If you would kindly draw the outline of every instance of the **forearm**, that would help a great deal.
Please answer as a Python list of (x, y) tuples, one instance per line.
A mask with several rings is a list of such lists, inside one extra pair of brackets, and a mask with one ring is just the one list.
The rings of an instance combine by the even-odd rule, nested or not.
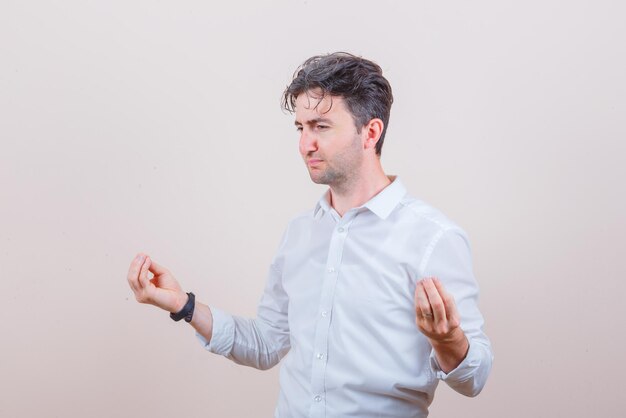
[(207, 305), (200, 303), (196, 301), (195, 307), (192, 319), (190, 323), (197, 332), (204, 337), (207, 342), (210, 342), (212, 336), (213, 326), (213, 319), (212, 314), (210, 309)]
[[(196, 300), (190, 325), (194, 328), (205, 348), (214, 353), (222, 355), (238, 363), (260, 369), (267, 369), (276, 365), (289, 348), (277, 347), (273, 344), (271, 332), (261, 332), (261, 326), (256, 319), (250, 319), (233, 316), (215, 308), (215, 316), (210, 307)], [(176, 296), (175, 313), (183, 310), (189, 298), (186, 294), (182, 293)], [(214, 331), (216, 341), (212, 342)]]
[[(210, 308), (206, 305), (201, 303), (197, 300), (195, 300), (195, 305), (193, 311), (192, 319), (190, 323), (197, 332), (205, 338), (208, 343), (211, 340), (213, 328), (213, 317)], [(185, 306), (188, 301), (189, 297), (185, 292), (181, 291), (175, 297), (176, 301), (174, 305), (173, 312), (180, 312)]]
[(469, 345), (467, 354), (461, 363), (455, 368), (448, 372), (443, 371), (436, 354), (433, 349), (431, 357), (431, 366), (438, 378), (445, 382), (458, 393), (471, 397), (478, 395), (485, 385), (492, 366), (493, 356), (488, 339), (483, 335), (473, 335), (467, 334)]
[(259, 304), (256, 318), (252, 319), (232, 315), (214, 306), (210, 307), (202, 304), (197, 304), (197, 310), (192, 318), (191, 325), (195, 328), (198, 337), (208, 351), (224, 356), (237, 363), (261, 369), (266, 369), (275, 366), (290, 349), (290, 337), (287, 310), (289, 301), (287, 295), (282, 288), (280, 271), (271, 266), (266, 288)]
[(206, 339), (206, 335), (201, 334), (202, 330), (196, 327), (197, 336), (206, 349), (211, 352), (225, 357), (237, 363), (263, 370), (270, 368), (277, 364), (289, 349), (288, 333), (277, 329), (259, 318), (252, 319), (232, 315), (213, 306), (209, 312), (212, 322), (210, 333), (211, 340)]
[(438, 362), (443, 372), (448, 373), (456, 368), (465, 358), (469, 349), (469, 343), (467, 338), (461, 328), (457, 328), (448, 339), (440, 341), (431, 339), (430, 341), (435, 353)]
[[(424, 333), (429, 339), (433, 348), (431, 359), (431, 367), (439, 379), (445, 382), (456, 391), (467, 396), (476, 396), (484, 387), (491, 368), (493, 357), (489, 340), (482, 330), (484, 321), (477, 304), (478, 298), (478, 286), (473, 274), (470, 250), (466, 235), (461, 229), (453, 229), (442, 235), (436, 243), (423, 275), (427, 277), (438, 277), (444, 294), (451, 296), (449, 303), (445, 302), (445, 315), (436, 305), (431, 312), (420, 303), (418, 311), (418, 326), (421, 322)], [(435, 331), (439, 328), (445, 334), (446, 328), (437, 326), (445, 316), (449, 325), (455, 330), (456, 337), (438, 339)], [(439, 312), (439, 322), (435, 319)]]

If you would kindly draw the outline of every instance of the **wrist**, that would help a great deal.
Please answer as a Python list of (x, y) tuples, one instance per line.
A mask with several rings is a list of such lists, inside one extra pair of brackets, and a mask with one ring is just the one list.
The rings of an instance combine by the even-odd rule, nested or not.
[(448, 339), (436, 341), (430, 341), (441, 369), (444, 373), (449, 373), (457, 367), (466, 357), (469, 350), (469, 341), (463, 331), (459, 328), (459, 332), (455, 331)]
[(184, 306), (179, 311), (170, 313), (170, 318), (175, 321), (179, 321), (184, 318), (186, 322), (191, 322), (193, 316), (195, 305), (195, 296), (192, 292), (188, 292), (188, 299)]
[(181, 291), (176, 297), (175, 299), (175, 303), (170, 313), (176, 313), (181, 311), (184, 307), (188, 301), (189, 297), (190, 296), (186, 293)]
[(439, 339), (431, 339), (431, 344), (434, 348), (455, 347), (459, 348), (469, 346), (469, 343), (465, 334), (461, 328), (457, 326), (454, 330), (444, 337)]

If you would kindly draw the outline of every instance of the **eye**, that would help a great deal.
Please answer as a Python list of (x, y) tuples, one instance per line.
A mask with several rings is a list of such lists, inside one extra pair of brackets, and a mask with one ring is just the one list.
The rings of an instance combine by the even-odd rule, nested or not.
[(297, 132), (302, 132), (303, 128), (301, 126), (297, 126), (296, 128)]
[(317, 125), (317, 128), (321, 130), (323, 130), (329, 128), (328, 126), (324, 125)]

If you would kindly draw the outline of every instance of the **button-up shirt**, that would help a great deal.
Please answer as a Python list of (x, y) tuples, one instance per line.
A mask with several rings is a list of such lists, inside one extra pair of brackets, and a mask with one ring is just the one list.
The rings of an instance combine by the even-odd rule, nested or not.
[[(210, 342), (196, 334), (209, 351), (225, 356), (237, 363), (263, 369), (272, 367), (281, 361), (279, 398), (274, 416), (282, 418), (317, 417), (426, 417), (439, 380), (443, 380), (456, 391), (469, 396), (477, 395), (485, 384), (492, 362), (490, 342), (482, 330), (484, 320), (477, 306), (478, 287), (473, 274), (469, 245), (465, 232), (440, 212), (422, 201), (409, 196), (399, 179), (390, 176), (393, 182), (362, 206), (351, 209), (341, 216), (329, 205), (330, 190), (323, 196), (314, 209), (294, 218), (289, 224), (270, 267), (267, 282), (254, 319), (233, 316), (212, 306), (213, 330)], [(469, 350), (463, 361), (452, 371), (445, 373), (440, 368), (430, 342), (417, 328), (414, 296), (417, 281), (425, 277), (438, 277), (448, 292), (454, 296), (461, 319), (461, 326), (469, 341)]]

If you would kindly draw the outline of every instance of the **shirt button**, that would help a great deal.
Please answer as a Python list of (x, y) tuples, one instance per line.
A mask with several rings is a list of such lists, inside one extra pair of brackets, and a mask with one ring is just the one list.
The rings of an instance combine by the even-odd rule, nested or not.
[(318, 353), (316, 356), (317, 359), (319, 360), (323, 359), (324, 355), (322, 353)]
[(338, 230), (338, 232), (343, 233), (344, 232), (344, 228), (343, 227), (339, 227)]
[(318, 395), (314, 397), (314, 401), (319, 402), (323, 399), (322, 398), (320, 395)]
[(332, 273), (336, 270), (332, 267), (331, 267), (327, 269), (328, 273)]
[(326, 317), (328, 314), (328, 312), (326, 311), (322, 311), (321, 314), (322, 317)]

